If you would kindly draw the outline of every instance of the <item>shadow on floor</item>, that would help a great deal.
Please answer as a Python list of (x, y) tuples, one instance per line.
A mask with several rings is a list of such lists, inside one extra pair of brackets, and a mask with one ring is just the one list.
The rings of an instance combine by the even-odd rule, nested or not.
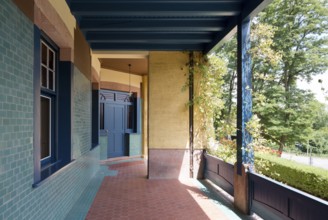
[(140, 158), (126, 159), (122, 160), (103, 161), (99, 171), (82, 194), (77, 202), (66, 217), (67, 220), (84, 219), (93, 220), (102, 219), (132, 219), (136, 220), (140, 219), (144, 220), (149, 219), (184, 219), (188, 220), (197, 219), (255, 219), (235, 211), (231, 202), (217, 194), (206, 181), (200, 181), (193, 179), (180, 180), (174, 179), (146, 179), (147, 173), (146, 161)]

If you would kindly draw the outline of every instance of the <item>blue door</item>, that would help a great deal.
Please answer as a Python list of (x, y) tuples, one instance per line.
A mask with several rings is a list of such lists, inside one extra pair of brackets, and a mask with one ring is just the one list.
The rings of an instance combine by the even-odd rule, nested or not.
[(108, 145), (107, 150), (107, 154), (108, 158), (115, 157), (125, 156), (125, 122), (125, 105), (119, 104), (110, 103), (106, 103), (105, 110), (105, 124), (104, 126), (107, 131)]

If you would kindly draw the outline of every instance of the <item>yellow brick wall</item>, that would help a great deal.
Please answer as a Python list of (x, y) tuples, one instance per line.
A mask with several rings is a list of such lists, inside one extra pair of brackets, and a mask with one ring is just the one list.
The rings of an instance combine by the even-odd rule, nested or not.
[(189, 113), (187, 105), (189, 97), (188, 91), (183, 92), (181, 90), (187, 79), (188, 73), (188, 69), (186, 65), (188, 61), (188, 53), (178, 52), (151, 52), (149, 55), (149, 149), (185, 149), (189, 147), (189, 134), (188, 130), (189, 124)]
[[(127, 73), (111, 70), (102, 68), (100, 72), (100, 77), (102, 82), (111, 82), (125, 85), (129, 85), (129, 74)], [(131, 82), (131, 86), (138, 88), (140, 88), (140, 84), (142, 81), (142, 76), (131, 74), (131, 79), (130, 77)]]

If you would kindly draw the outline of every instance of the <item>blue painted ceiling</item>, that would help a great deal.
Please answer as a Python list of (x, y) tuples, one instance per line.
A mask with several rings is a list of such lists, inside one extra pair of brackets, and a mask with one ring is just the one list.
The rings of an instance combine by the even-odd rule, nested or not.
[(153, 50), (173, 50), (184, 51), (191, 50), (208, 52), (234, 30), (237, 24), (238, 20), (254, 15), (264, 8), (271, 1), (267, 0), (66, 0), (81, 29), (90, 45), (93, 50), (142, 50), (146, 51)]

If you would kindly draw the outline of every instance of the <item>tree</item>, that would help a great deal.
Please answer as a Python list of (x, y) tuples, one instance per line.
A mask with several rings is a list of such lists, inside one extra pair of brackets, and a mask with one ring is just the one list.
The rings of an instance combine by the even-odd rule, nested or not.
[[(253, 93), (253, 97), (255, 98), (255, 102), (262, 102), (264, 97), (261, 93), (262, 90), (268, 88), (267, 84), (274, 79), (274, 68), (279, 62), (282, 56), (271, 48), (273, 42), (274, 28), (267, 24), (262, 24), (258, 22), (253, 22), (252, 26), (251, 37), (252, 44), (251, 51), (253, 62), (252, 61), (253, 83), (253, 91), (257, 91), (257, 93)], [(236, 94), (237, 62), (236, 58), (237, 54), (237, 41), (235, 36), (232, 39), (221, 46), (217, 52), (217, 56), (219, 56), (227, 62), (228, 73), (223, 78), (225, 82), (223, 89), (223, 98), (226, 108), (222, 109), (220, 121), (216, 122), (216, 126), (220, 128), (224, 134), (220, 136), (228, 136), (236, 133)]]
[(314, 114), (313, 133), (310, 139), (309, 143), (311, 146), (309, 147), (314, 147), (314, 152), (321, 153), (328, 153), (328, 107), (322, 103), (321, 103), (317, 101), (313, 103)]
[[(288, 102), (288, 107), (285, 103), (285, 92), (283, 86), (273, 86), (265, 90), (264, 96), (267, 97), (262, 103), (257, 102), (254, 106), (254, 111), (259, 117), (264, 127), (262, 134), (266, 139), (270, 140), (279, 145), (279, 151), (281, 152), (285, 146), (295, 147), (295, 143), (307, 143), (311, 136), (313, 131), (312, 127), (314, 120), (315, 111), (311, 103), (313, 99), (313, 94), (296, 88), (294, 87), (289, 91), (290, 95)], [(289, 116), (288, 121), (285, 120), (287, 113)]]
[(215, 127), (218, 132), (217, 136), (220, 138), (228, 136), (229, 138), (232, 135), (236, 135), (236, 89), (237, 67), (237, 62), (236, 58), (237, 54), (237, 41), (235, 37), (221, 46), (221, 47), (217, 52), (216, 56), (220, 57), (224, 61), (226, 62), (227, 69), (227, 73), (223, 77), (224, 84), (222, 88), (222, 98), (226, 108), (222, 108), (220, 112), (216, 112), (216, 115), (220, 117), (215, 122)]
[[(327, 39), (328, 21), (328, 5), (326, 0), (292, 0), (290, 1), (276, 0), (262, 13), (261, 12), (258, 18), (259, 23), (266, 23), (274, 27), (273, 43), (270, 47), (281, 54), (281, 60), (276, 68), (274, 68), (274, 80), (270, 81), (266, 90), (270, 90), (270, 88), (283, 88), (283, 91), (279, 90), (282, 97), (275, 99), (280, 108), (276, 108), (275, 114), (280, 116), (279, 121), (280, 129), (275, 125), (266, 124), (268, 137), (272, 137), (275, 142), (279, 144), (279, 149), (281, 152), (286, 144), (292, 144), (297, 138), (300, 141), (305, 141), (305, 137), (311, 134), (311, 129), (310, 121), (306, 120), (299, 124), (300, 120), (308, 118), (307, 111), (302, 111), (307, 109), (305, 101), (309, 102), (308, 95), (304, 91), (296, 89), (296, 79), (302, 79), (311, 80), (312, 76), (326, 71), (328, 64), (328, 43)], [(269, 117), (262, 113), (266, 108), (259, 109), (258, 113), (264, 124), (270, 121)], [(297, 132), (300, 127), (305, 128), (309, 128), (300, 133)], [(268, 92), (266, 98), (268, 99), (272, 98)], [(259, 92), (262, 90), (256, 90), (253, 92)], [(268, 105), (269, 110), (271, 106)]]
[[(296, 80), (303, 79), (310, 81), (312, 76), (325, 72), (328, 66), (328, 43), (327, 39), (328, 33), (328, 5), (327, 0), (292, 0), (288, 1), (280, 0), (275, 0), (256, 18), (253, 20), (251, 41), (252, 41), (251, 51), (253, 59), (253, 95), (254, 111), (260, 119), (263, 126), (262, 132), (265, 137), (279, 146), (281, 152), (285, 146), (294, 146), (295, 142), (306, 142), (312, 134), (313, 130), (312, 126), (314, 113), (311, 107), (311, 101), (314, 97), (306, 91), (296, 88)], [(228, 67), (234, 67), (237, 58), (232, 56), (233, 51), (229, 51), (230, 46), (229, 44), (216, 51), (230, 61)], [(227, 87), (224, 91), (229, 91), (236, 86), (231, 84), (235, 76), (233, 71), (230, 71), (230, 76), (225, 77)], [(226, 92), (227, 108), (229, 110), (234, 98), (230, 95), (234, 92)]]

